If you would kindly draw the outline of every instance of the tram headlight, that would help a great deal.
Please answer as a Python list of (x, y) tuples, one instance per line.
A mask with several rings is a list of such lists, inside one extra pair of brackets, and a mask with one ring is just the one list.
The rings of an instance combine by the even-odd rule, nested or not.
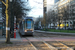
[(34, 32), (34, 30), (31, 31)]
[(27, 32), (27, 30), (24, 31)]

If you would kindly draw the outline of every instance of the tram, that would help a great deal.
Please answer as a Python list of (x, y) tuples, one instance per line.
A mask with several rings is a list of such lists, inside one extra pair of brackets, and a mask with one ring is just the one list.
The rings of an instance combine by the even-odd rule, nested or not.
[(20, 21), (19, 24), (19, 33), (22, 35), (33, 35), (34, 29), (34, 22), (32, 17), (26, 17)]

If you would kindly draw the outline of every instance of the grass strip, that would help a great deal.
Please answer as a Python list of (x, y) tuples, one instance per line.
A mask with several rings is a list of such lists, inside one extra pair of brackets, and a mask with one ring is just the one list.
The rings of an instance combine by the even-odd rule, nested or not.
[(59, 32), (70, 33), (75, 33), (75, 30), (62, 30), (50, 29), (44, 29), (41, 31), (46, 31), (55, 32)]

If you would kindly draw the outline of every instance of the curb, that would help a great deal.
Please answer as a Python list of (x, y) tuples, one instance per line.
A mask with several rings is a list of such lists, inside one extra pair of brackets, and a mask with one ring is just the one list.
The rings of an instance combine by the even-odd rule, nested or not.
[[(22, 41), (22, 39), (14, 38), (10, 38), (10, 41), (14, 41), (14, 42), (18, 41)], [(5, 42), (6, 40), (6, 38), (2, 38), (1, 37), (0, 42)]]
[(62, 35), (74, 35), (75, 37), (75, 33), (70, 33), (58, 32), (53, 32), (45, 31), (35, 30), (35, 32), (46, 33), (55, 34), (59, 35), (57, 34)]

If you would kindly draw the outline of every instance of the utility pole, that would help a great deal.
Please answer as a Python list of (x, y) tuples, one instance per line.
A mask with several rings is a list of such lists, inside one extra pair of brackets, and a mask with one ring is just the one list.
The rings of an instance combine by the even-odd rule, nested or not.
[(8, 10), (9, 5), (7, 4), (9, 4), (9, 0), (6, 0), (6, 4), (3, 0), (0, 0), (6, 7), (6, 12), (5, 10), (6, 16), (6, 43), (10, 43), (10, 26), (9, 21), (10, 23), (9, 19)]

